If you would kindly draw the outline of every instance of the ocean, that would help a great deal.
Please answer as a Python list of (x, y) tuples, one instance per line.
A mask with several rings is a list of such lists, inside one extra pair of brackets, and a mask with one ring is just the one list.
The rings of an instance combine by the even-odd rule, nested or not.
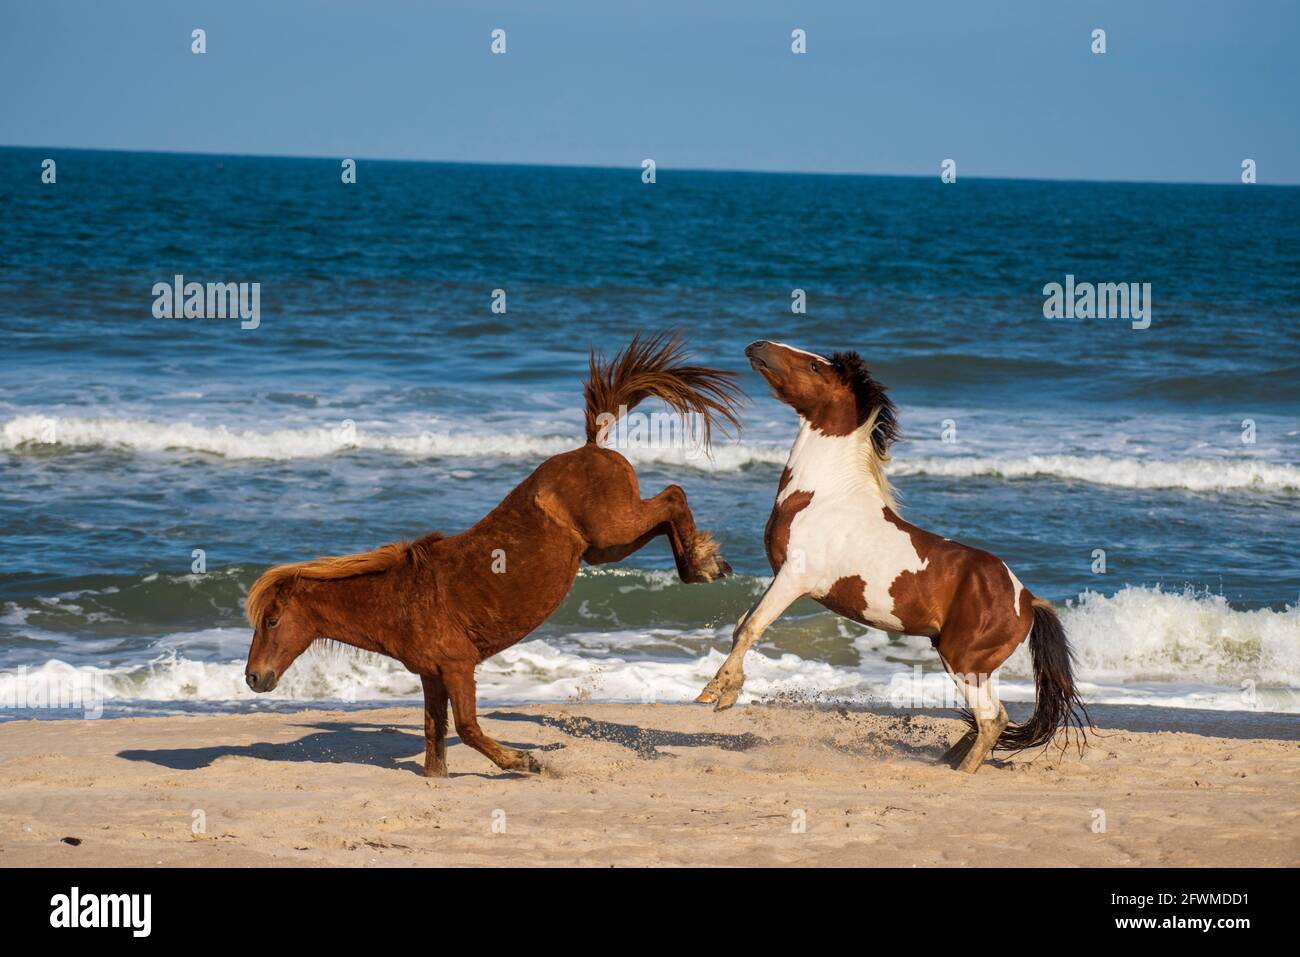
[[(581, 386), (589, 347), (614, 352), (637, 331), (681, 328), (703, 362), (738, 371), (751, 397), (740, 438), (720, 441), (710, 460), (680, 448), (629, 449), (646, 496), (675, 481), (687, 490), (698, 524), (714, 531), (737, 574), (713, 586), (680, 585), (662, 538), (619, 565), (584, 570), (563, 607), (528, 639), (480, 666), (479, 702), (689, 701), (724, 658), (732, 625), (769, 579), (761, 536), (795, 427), (793, 413), (770, 398), (741, 353), (751, 339), (773, 338), (816, 352), (857, 349), (900, 406), (903, 433), (889, 470), (909, 521), (1001, 556), (1032, 591), (1062, 606), (1088, 702), (1300, 713), (1300, 188), (1174, 185), (704, 172), (601, 169), (359, 161), (356, 184), (341, 183), (339, 160), (0, 148), (0, 330), (0, 718), (70, 716), (69, 710), (30, 707), (42, 687), (75, 677), (95, 682), (109, 715), (278, 709), (419, 700), (419, 680), (390, 660), (330, 647), (308, 652), (270, 696), (246, 689), (243, 594), (267, 565), (470, 526), (548, 455), (581, 444)], [(771, 629), (748, 663), (747, 702), (778, 698), (884, 704), (901, 688), (936, 690), (947, 683), (929, 641), (862, 628), (802, 601)], [(185, 281), (259, 283), (259, 318), (156, 318), (154, 284)], [(1149, 327), (1121, 318), (1045, 318), (1045, 285), (1149, 282)], [(1005, 665), (1001, 692), (1010, 702), (1033, 700), (1025, 649)], [(41, 161), (57, 160), (57, 183), (41, 183)]]

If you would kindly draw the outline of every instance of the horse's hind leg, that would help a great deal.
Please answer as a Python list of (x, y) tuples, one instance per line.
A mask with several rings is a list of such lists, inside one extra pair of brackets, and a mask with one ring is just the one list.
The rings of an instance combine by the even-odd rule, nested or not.
[(975, 773), (996, 744), (1002, 732), (1009, 725), (1009, 719), (1003, 707), (999, 702), (996, 715), (989, 719), (978, 719), (979, 731), (969, 750), (958, 766), (959, 770), (968, 773)]
[(973, 730), (966, 732), (959, 740), (946, 751), (940, 759), (940, 763), (952, 765), (958, 763), (969, 751), (977, 737), (977, 731)]
[(441, 677), (422, 675), (425, 705), (425, 730), (426, 740), (425, 773), (426, 777), (448, 777), (446, 761), (446, 736), (448, 728), (448, 692)]
[(958, 769), (967, 773), (976, 772), (997, 742), (1009, 722), (1005, 709), (994, 692), (989, 675), (962, 675), (949, 671), (964, 696), (966, 703), (976, 723), (976, 728), (969, 732), (940, 759), (945, 762), (958, 762)]
[(444, 669), (443, 680), (449, 696), (457, 733), (463, 742), (483, 754), (499, 767), (505, 770), (529, 772), (541, 772), (542, 765), (528, 752), (505, 747), (485, 734), (478, 724), (476, 710), (476, 683), (472, 664), (469, 668)]
[(686, 583), (707, 583), (730, 574), (732, 569), (722, 556), (719, 547), (709, 532), (697, 530), (684, 490), (674, 483), (645, 503), (663, 511), (664, 519), (661, 525), (669, 540), (680, 577)]
[(680, 579), (688, 583), (710, 582), (732, 572), (711, 535), (696, 528), (684, 491), (678, 485), (671, 485), (650, 499), (642, 500), (633, 496), (631, 500), (602, 514), (598, 528), (588, 531), (590, 546), (583, 557), (591, 565), (622, 560), (662, 533), (669, 539)]

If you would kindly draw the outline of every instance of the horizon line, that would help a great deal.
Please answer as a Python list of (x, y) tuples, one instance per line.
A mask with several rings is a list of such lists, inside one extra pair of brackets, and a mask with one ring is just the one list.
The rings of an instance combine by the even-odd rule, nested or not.
[[(48, 150), (203, 157), (225, 157), (241, 159), (328, 160), (354, 159), (358, 162), (383, 163), (408, 163), (429, 165), (591, 170), (641, 170), (640, 164), (628, 166), (574, 163), (466, 160), (419, 158), (401, 158), (284, 153), (231, 152), (167, 149), (133, 149), (80, 146), (39, 145), (0, 143), (0, 149)], [(1288, 182), (1244, 184), (1238, 181), (1093, 179), (1089, 178), (1060, 178), (1029, 176), (960, 175), (957, 182), (966, 179), (989, 182), (1069, 183), (1170, 186), (1230, 186), (1242, 185), (1298, 188), (1300, 184)], [(811, 176), (916, 179), (938, 178), (939, 174), (869, 172), (865, 171), (744, 169), (734, 167), (668, 166), (667, 170), (676, 172), (786, 176)], [(666, 168), (656, 160), (656, 172)]]

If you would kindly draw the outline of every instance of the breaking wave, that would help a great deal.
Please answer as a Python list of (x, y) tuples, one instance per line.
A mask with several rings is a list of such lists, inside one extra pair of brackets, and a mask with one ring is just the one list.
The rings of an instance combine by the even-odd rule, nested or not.
[[(1089, 703), (1148, 704), (1226, 710), (1300, 713), (1300, 603), (1280, 610), (1234, 610), (1221, 596), (1130, 587), (1109, 596), (1089, 592), (1060, 610), (1077, 657), (1081, 686)], [(57, 686), (73, 683), (96, 690), (106, 707), (131, 710), (239, 709), (420, 699), (420, 680), (391, 659), (329, 644), (315, 646), (295, 663), (274, 693), (255, 696), (244, 683), (244, 660), (249, 638), (248, 628), (215, 628), (166, 636), (151, 643), (148, 659), (106, 668), (51, 659), (37, 666), (0, 670), (0, 706), (10, 718)], [(730, 626), (715, 628), (633, 628), (565, 633), (521, 642), (483, 663), (478, 670), (479, 701), (485, 705), (578, 701), (689, 702), (722, 662)], [(742, 702), (787, 697), (886, 703), (902, 690), (931, 699), (949, 683), (926, 640), (896, 637), (845, 623), (857, 664), (838, 664), (784, 650), (766, 640), (746, 662), (747, 682)], [(1028, 654), (1023, 645), (1002, 669), (999, 693), (1008, 701), (1032, 701), (1034, 693)]]
[[(5, 422), (0, 432), (0, 449), (16, 451), (48, 447), (103, 447), (155, 453), (176, 452), (205, 453), (232, 459), (281, 460), (322, 457), (355, 450), (428, 458), (543, 458), (580, 446), (578, 435), (539, 435), (520, 432), (476, 433), (424, 432), (407, 436), (363, 428), (304, 427), (263, 432), (183, 422), (166, 423), (135, 419), (19, 415)], [(1300, 492), (1300, 467), (1253, 458), (1192, 458), (1165, 460), (1099, 455), (1023, 455), (899, 458), (888, 469), (893, 476), (988, 477), (1010, 480), (1051, 479), (1130, 489), (1167, 489), (1197, 492), (1243, 492), (1293, 495)], [(712, 471), (733, 471), (755, 464), (779, 465), (787, 461), (788, 443), (743, 441), (716, 444), (711, 457), (690, 446), (654, 448), (639, 446), (624, 450), (634, 462), (660, 462)]]

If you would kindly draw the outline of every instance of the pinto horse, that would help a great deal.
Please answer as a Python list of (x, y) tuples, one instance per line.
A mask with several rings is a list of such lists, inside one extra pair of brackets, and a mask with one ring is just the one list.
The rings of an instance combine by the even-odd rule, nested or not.
[(636, 338), (610, 362), (592, 352), (586, 388), (586, 445), (548, 459), (467, 532), (445, 537), (437, 533), (361, 553), (271, 567), (250, 589), (246, 611), (254, 632), (246, 668), (246, 681), (254, 692), (271, 692), (292, 662), (317, 639), (330, 639), (395, 658), (422, 680), (425, 706), (425, 775), (444, 778), (448, 701), (460, 739), (505, 770), (536, 772), (542, 768), (531, 754), (503, 746), (483, 733), (476, 718), (475, 666), (525, 637), (552, 614), (571, 588), (582, 560), (594, 564), (619, 561), (662, 534), (668, 538), (680, 578), (687, 583), (713, 582), (731, 571), (710, 534), (697, 529), (683, 489), (674, 484), (648, 499), (641, 499), (635, 470), (621, 454), (601, 444), (619, 417), (647, 397), (659, 397), (680, 415), (699, 414), (706, 447), (715, 425), (738, 427), (736, 374), (685, 363), (685, 349), (677, 336), (664, 334)]
[[(968, 772), (976, 772), (991, 749), (1021, 749), (1042, 746), (1073, 723), (1083, 730), (1087, 714), (1076, 691), (1066, 633), (1050, 604), (1029, 592), (1007, 565), (989, 553), (935, 535), (901, 519), (882, 466), (898, 433), (895, 406), (855, 352), (839, 352), (829, 359), (779, 343), (759, 341), (747, 346), (746, 355), (777, 398), (798, 412), (799, 427), (765, 532), (766, 552), (776, 577), (735, 628), (731, 653), (697, 699), (721, 710), (733, 705), (744, 683), (743, 655), (796, 599), (806, 595), (846, 618), (882, 629), (929, 637), (966, 700), (971, 730), (943, 757)], [(1033, 716), (1023, 725), (1012, 725), (988, 678), (1026, 638), (1032, 654), (1037, 700)]]

